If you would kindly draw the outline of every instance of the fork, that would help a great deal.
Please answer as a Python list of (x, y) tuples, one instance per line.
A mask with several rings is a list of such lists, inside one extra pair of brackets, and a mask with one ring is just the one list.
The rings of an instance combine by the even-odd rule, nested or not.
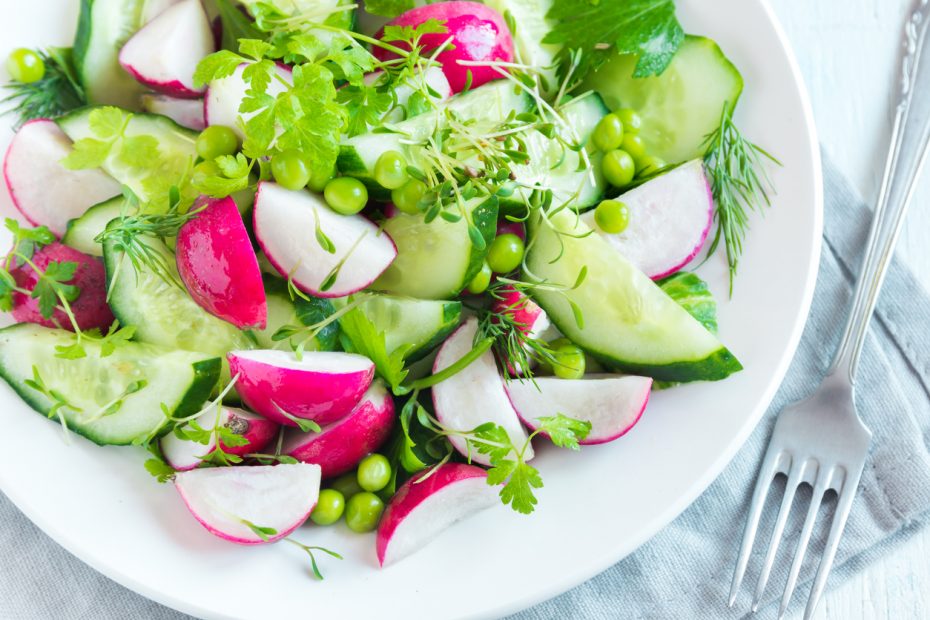
[(733, 606), (745, 574), (769, 489), (777, 475), (788, 477), (751, 605), (752, 612), (758, 611), (798, 487), (803, 484), (812, 486), (812, 494), (780, 604), (778, 618), (783, 618), (794, 592), (811, 535), (825, 495), (832, 490), (837, 498), (829, 532), (804, 613), (804, 620), (809, 620), (816, 610), (843, 533), (867, 457), (872, 434), (857, 414), (854, 397), (857, 365), (869, 323), (920, 170), (928, 154), (930, 138), (930, 46), (925, 45), (930, 24), (930, 0), (919, 0), (907, 20), (903, 40), (904, 47), (892, 133), (882, 184), (853, 301), (843, 335), (829, 370), (817, 390), (808, 398), (785, 407), (779, 414), (756, 482), (729, 595), (729, 606)]

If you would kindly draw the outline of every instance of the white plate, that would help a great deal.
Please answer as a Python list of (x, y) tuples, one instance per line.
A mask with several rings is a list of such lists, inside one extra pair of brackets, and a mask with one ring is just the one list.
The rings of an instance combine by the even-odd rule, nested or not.
[[(690, 504), (723, 469), (757, 423), (783, 377), (804, 325), (814, 286), (821, 239), (822, 193), (819, 154), (807, 97), (784, 35), (763, 0), (679, 0), (679, 16), (688, 31), (714, 37), (742, 71), (746, 84), (737, 119), (747, 134), (779, 157), (785, 166), (773, 174), (779, 193), (770, 212), (754, 221), (733, 300), (726, 302), (726, 277), (722, 258), (706, 263), (699, 272), (711, 282), (720, 302), (721, 336), (747, 369), (722, 383), (694, 385), (656, 394), (644, 418), (629, 435), (610, 445), (587, 448), (581, 453), (544, 449), (536, 462), (546, 483), (536, 514), (527, 517), (498, 506), (452, 528), (421, 552), (386, 570), (377, 569), (372, 536), (353, 535), (345, 527), (300, 529), (297, 538), (341, 551), (345, 561), (323, 560), (326, 582), (311, 582), (301, 552), (290, 546), (243, 548), (214, 539), (191, 518), (170, 485), (157, 485), (142, 468), (144, 454), (134, 449), (102, 449), (80, 439), (64, 446), (60, 428), (28, 409), (4, 384), (0, 389), (0, 424), (7, 439), (0, 454), (0, 487), (37, 525), (82, 560), (131, 589), (176, 609), (209, 618), (268, 618), (294, 615), (322, 618), (489, 617), (512, 612), (558, 594), (606, 569), (650, 538)], [(61, 0), (24, 1), (0, 23), (3, 48), (67, 43), (71, 38), (77, 2)], [(571, 544), (553, 544), (571, 526)], [(2, 211), (13, 212), (4, 191)]]

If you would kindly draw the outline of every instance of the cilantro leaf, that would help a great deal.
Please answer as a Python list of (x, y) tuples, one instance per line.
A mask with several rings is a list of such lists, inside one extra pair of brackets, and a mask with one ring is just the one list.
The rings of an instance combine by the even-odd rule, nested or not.
[(543, 43), (563, 45), (563, 49), (559, 54), (563, 76), (573, 49), (582, 53), (576, 79), (591, 71), (616, 54), (635, 54), (639, 56), (634, 73), (635, 78), (661, 74), (665, 70), (684, 39), (684, 32), (676, 17), (674, 0), (625, 0), (621, 2), (592, 2), (588, 0), (556, 0), (545, 17), (556, 22), (553, 28), (543, 39)]
[(127, 121), (128, 113), (116, 107), (110, 106), (105, 106), (93, 109), (88, 116), (89, 129), (94, 135), (103, 140), (112, 139), (120, 136)]
[(159, 156), (158, 140), (154, 136), (146, 135), (138, 135), (136, 136), (128, 136), (122, 140), (120, 148), (119, 157), (122, 162), (133, 168), (146, 168), (151, 166), (152, 162), (157, 160)]
[(365, 11), (370, 14), (393, 18), (410, 9), (414, 8), (414, 4), (413, 0), (367, 0), (365, 3)]
[(225, 49), (209, 55), (201, 60), (196, 69), (193, 78), (194, 86), (201, 87), (215, 80), (221, 79), (232, 75), (241, 63), (246, 62), (246, 59), (234, 52)]
[(39, 279), (29, 296), (38, 300), (40, 314), (47, 319), (51, 319), (61, 299), (71, 302), (78, 298), (80, 288), (67, 283), (74, 279), (78, 264), (72, 261), (62, 262), (51, 261), (46, 265), (44, 273), (40, 274)]
[[(509, 479), (499, 494), (504, 504), (509, 504), (516, 511), (522, 514), (531, 514), (538, 502), (532, 489), (538, 489), (543, 487), (543, 482), (538, 471), (532, 466), (520, 461), (515, 464), (509, 474)], [(489, 471), (489, 484), (492, 479)]]
[(408, 373), (404, 366), (404, 358), (407, 348), (403, 346), (389, 353), (386, 349), (385, 333), (379, 331), (376, 327), (359, 308), (355, 308), (339, 318), (340, 327), (356, 352), (366, 356), (374, 362), (378, 374), (393, 388), (399, 387)]
[(161, 483), (164, 483), (173, 478), (177, 472), (164, 461), (160, 458), (151, 458), (145, 461), (144, 466), (147, 471)]
[(30, 259), (34, 256), (35, 251), (46, 245), (53, 243), (56, 239), (55, 235), (45, 226), (41, 226), (33, 228), (22, 227), (15, 219), (9, 218), (5, 218), (5, 227), (13, 234), (13, 248), (10, 254), (17, 254), (21, 256), (13, 256), (13, 260), (14, 264), (19, 265), (23, 263), (23, 259)]
[(537, 418), (538, 430), (548, 435), (553, 444), (558, 447), (579, 450), (579, 442), (587, 437), (593, 427), (589, 421), (571, 418), (559, 413), (555, 416)]
[(375, 86), (368, 86), (363, 84), (358, 86), (347, 85), (338, 91), (337, 100), (348, 109), (348, 118), (346, 132), (349, 137), (369, 132), (369, 127), (380, 126), (383, 117), (394, 105), (395, 97), (389, 92), (383, 92)]
[(449, 32), (444, 21), (433, 18), (429, 18), (415, 27), (409, 26), (397, 26), (389, 25), (384, 27), (381, 39), (386, 42), (399, 42), (406, 43), (412, 47), (424, 36), (428, 34), (445, 34)]
[(73, 144), (72, 150), (66, 157), (61, 160), (61, 164), (65, 167), (72, 170), (80, 170), (98, 168), (106, 161), (109, 156), (113, 146), (112, 142), (100, 140), (88, 137), (80, 139)]
[(512, 442), (507, 432), (502, 426), (491, 423), (486, 423), (474, 429), (473, 436), (480, 441), (472, 441), (471, 444), (478, 452), (489, 456), (491, 462), (495, 464), (504, 459), (513, 452), (513, 447)]

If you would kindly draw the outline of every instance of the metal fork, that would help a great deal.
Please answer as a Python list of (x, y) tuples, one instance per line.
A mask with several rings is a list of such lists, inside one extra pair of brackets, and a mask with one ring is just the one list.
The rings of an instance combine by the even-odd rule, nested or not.
[(798, 487), (807, 483), (813, 489), (779, 609), (779, 620), (783, 617), (791, 599), (824, 495), (831, 490), (838, 496), (826, 543), (803, 616), (809, 620), (816, 610), (845, 527), (865, 463), (872, 434), (857, 415), (854, 398), (856, 369), (868, 326), (920, 170), (927, 156), (930, 137), (930, 45), (926, 45), (930, 13), (930, 0), (919, 0), (908, 18), (903, 39), (904, 51), (892, 135), (881, 188), (854, 298), (843, 336), (832, 364), (820, 386), (809, 398), (785, 407), (778, 416), (755, 487), (729, 596), (729, 606), (733, 606), (747, 567), (770, 485), (778, 474), (788, 478), (752, 602), (752, 612), (758, 610)]

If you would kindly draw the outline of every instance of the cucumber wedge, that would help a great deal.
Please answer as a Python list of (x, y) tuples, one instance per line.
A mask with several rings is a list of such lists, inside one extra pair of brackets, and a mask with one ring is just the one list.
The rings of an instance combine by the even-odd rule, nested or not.
[[(385, 334), (386, 350), (390, 353), (403, 346), (412, 345), (404, 357), (409, 361), (415, 361), (423, 357), (444, 341), (459, 324), (462, 311), (462, 303), (458, 301), (425, 300), (382, 294), (370, 296), (359, 308), (378, 330)], [(351, 298), (337, 300), (337, 305), (344, 306), (347, 301), (351, 301)]]
[(509, 12), (513, 17), (513, 22), (516, 26), (512, 35), (519, 62), (538, 68), (540, 74), (544, 79), (545, 92), (551, 94), (558, 90), (558, 82), (555, 57), (563, 46), (556, 44), (545, 44), (541, 41), (556, 25), (550, 20), (546, 19), (546, 15), (553, 5), (555, 0), (483, 0), (485, 4), (495, 9), (503, 15)]
[(484, 198), (476, 198), (464, 204), (473, 222), (485, 240), (485, 248), (476, 247), (469, 236), (467, 223), (464, 218), (454, 223), (438, 218), (427, 224), (422, 215), (399, 214), (384, 223), (383, 228), (394, 242), (398, 253), (394, 261), (372, 285), (372, 289), (420, 299), (451, 299), (457, 296), (480, 270), (487, 253), (487, 247), (495, 235), (498, 210), (497, 204)]
[(650, 155), (656, 156), (670, 163), (679, 163), (702, 157), (704, 138), (719, 127), (724, 105), (735, 106), (742, 91), (743, 81), (739, 72), (714, 41), (706, 38), (688, 35), (669, 66), (659, 77), (633, 78), (636, 57), (632, 55), (618, 55), (606, 63), (586, 79), (582, 87), (599, 91), (611, 109), (633, 108), (641, 115), (643, 123), (640, 134)]
[(70, 406), (60, 408), (50, 417), (66, 424), (68, 428), (99, 444), (127, 445), (155, 434), (167, 421), (161, 405), (176, 417), (197, 412), (209, 396), (219, 377), (222, 360), (191, 352), (165, 349), (150, 345), (132, 342), (120, 344), (111, 355), (102, 358), (99, 344), (85, 342), (86, 357), (75, 359), (56, 358), (56, 347), (74, 344), (74, 333), (23, 323), (0, 330), (0, 376), (36, 411), (48, 415), (53, 403), (47, 396), (27, 383), (34, 380), (34, 368), (49, 390), (61, 395)]
[(108, 223), (122, 214), (127, 205), (124, 197), (118, 196), (92, 207), (79, 217), (72, 220), (68, 223), (67, 229), (61, 241), (66, 245), (92, 256), (103, 256), (103, 247), (95, 241), (96, 237), (105, 230)]
[[(342, 174), (357, 178), (366, 184), (372, 197), (379, 200), (387, 200), (390, 192), (381, 187), (374, 179), (374, 167), (379, 157), (386, 151), (393, 150), (405, 153), (408, 162), (415, 165), (419, 163), (416, 146), (412, 146), (407, 143), (421, 141), (432, 135), (441, 121), (440, 111), (426, 112), (391, 126), (395, 133), (369, 133), (350, 138), (342, 144), (336, 165)], [(464, 119), (485, 120), (492, 122), (502, 121), (513, 111), (517, 113), (528, 111), (533, 107), (533, 99), (521, 90), (516, 93), (513, 84), (506, 80), (498, 80), (484, 85), (466, 93), (454, 96), (441, 104), (441, 109), (449, 109)]]
[[(110, 307), (122, 325), (136, 326), (135, 338), (140, 341), (173, 349), (200, 352), (222, 357), (230, 350), (249, 347), (246, 335), (232, 325), (208, 313), (193, 301), (187, 291), (177, 285), (168, 283), (143, 266), (137, 271), (112, 239), (104, 243), (103, 254), (106, 271)], [(177, 279), (174, 256), (160, 240), (144, 239), (151, 249), (163, 256), (166, 264)]]
[[(583, 267), (587, 267), (587, 275), (581, 286), (564, 292), (538, 289), (531, 294), (562, 333), (608, 366), (626, 372), (668, 381), (720, 380), (743, 368), (736, 358), (700, 323), (618, 253), (599, 235), (590, 234), (590, 229), (571, 212), (564, 210), (550, 217), (551, 227), (537, 220), (532, 223), (530, 234), (533, 240), (526, 259), (527, 279), (568, 287), (572, 287)], [(571, 303), (581, 310), (583, 327), (578, 326)]]
[[(179, 125), (167, 117), (153, 114), (134, 113), (125, 132), (126, 137), (146, 135), (154, 137), (158, 143), (158, 156), (143, 167), (131, 166), (121, 159), (117, 148), (101, 167), (120, 183), (129, 187), (143, 202), (166, 201), (168, 189), (163, 183), (147, 183), (147, 179), (162, 177), (169, 179), (179, 179), (196, 158), (195, 141), (199, 133)], [(85, 107), (66, 114), (56, 121), (72, 141), (94, 137), (90, 124), (90, 116), (95, 107)]]
[[(267, 349), (279, 347), (281, 343), (271, 338), (283, 326), (310, 326), (321, 322), (334, 312), (333, 300), (312, 298), (308, 301), (299, 297), (293, 300), (288, 293), (286, 282), (278, 278), (266, 275), (264, 279), (267, 307), (267, 322), (265, 330), (252, 330), (250, 333), (259, 347)], [(339, 331), (337, 320), (322, 329), (315, 337), (304, 343), (304, 351), (332, 351), (337, 348)], [(304, 339), (296, 336), (291, 338), (291, 343), (295, 346)]]

